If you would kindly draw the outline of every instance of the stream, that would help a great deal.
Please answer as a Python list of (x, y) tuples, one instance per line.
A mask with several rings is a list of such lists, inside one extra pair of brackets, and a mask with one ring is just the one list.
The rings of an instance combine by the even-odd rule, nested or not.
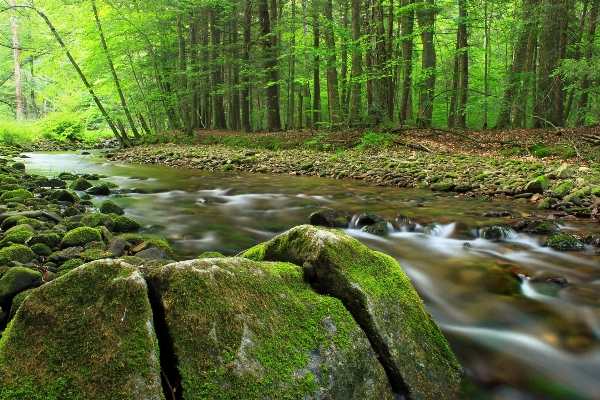
[[(326, 207), (343, 209), (354, 215), (372, 211), (391, 223), (400, 213), (416, 224), (416, 231), (377, 236), (352, 228), (345, 231), (371, 248), (393, 256), (402, 267), (441, 328), (462, 365), (477, 387), (475, 398), (492, 399), (600, 399), (600, 251), (588, 245), (580, 252), (560, 252), (544, 246), (546, 236), (505, 231), (502, 240), (471, 239), (485, 226), (506, 224), (516, 217), (537, 218), (540, 213), (531, 205), (500, 199), (485, 203), (480, 199), (437, 196), (429, 190), (376, 187), (359, 181), (279, 175), (229, 173), (174, 169), (160, 165), (138, 165), (109, 162), (98, 153), (64, 152), (60, 153), (29, 153), (22, 159), (29, 173), (55, 176), (64, 171), (79, 174), (105, 174), (126, 193), (110, 197), (126, 210), (127, 215), (140, 221), (149, 233), (169, 240), (177, 259), (193, 258), (205, 251), (217, 251), (227, 255), (234, 255), (306, 221), (308, 216), (317, 209)], [(564, 232), (588, 231), (599, 237), (600, 224), (555, 220)], [(483, 212), (508, 212), (506, 217), (485, 218)], [(92, 200), (98, 205), (106, 198), (96, 197)], [(569, 284), (560, 284), (558, 277), (565, 277)]]

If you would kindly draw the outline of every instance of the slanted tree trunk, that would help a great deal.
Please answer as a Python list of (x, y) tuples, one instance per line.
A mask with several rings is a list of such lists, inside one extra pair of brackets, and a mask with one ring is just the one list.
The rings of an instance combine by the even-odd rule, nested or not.
[(51, 31), (54, 37), (64, 51), (71, 64), (76, 71), (82, 82), (92, 97), (94, 101), (114, 135), (119, 141), (122, 147), (129, 147), (129, 144), (125, 142), (119, 133), (116, 126), (106, 111), (103, 105), (77, 63), (66, 46), (64, 42), (47, 16), (41, 11), (34, 8), (34, 10), (44, 21)]
[(102, 28), (99, 18), (95, 0), (91, 0), (92, 7), (101, 42), (113, 79), (116, 88), (124, 111), (128, 122), (133, 133), (135, 138), (140, 138), (140, 135), (136, 127), (126, 102), (114, 65), (112, 58), (108, 49), (104, 34)]

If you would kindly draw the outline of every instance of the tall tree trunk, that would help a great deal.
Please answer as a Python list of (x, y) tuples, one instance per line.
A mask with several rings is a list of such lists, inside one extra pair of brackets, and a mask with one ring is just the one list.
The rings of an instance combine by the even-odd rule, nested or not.
[[(511, 125), (511, 111), (514, 109), (520, 89), (525, 89), (524, 81), (522, 76), (524, 72), (532, 72), (528, 67), (528, 61), (531, 57), (532, 45), (531, 40), (538, 22), (534, 11), (539, 4), (540, 0), (524, 0), (520, 17), (523, 23), (518, 34), (514, 49), (513, 61), (509, 67), (507, 74), (507, 82), (497, 121), (494, 129), (503, 129)], [(522, 115), (523, 111), (517, 110), (517, 115)], [(520, 103), (519, 108), (524, 107)], [(522, 116), (517, 119), (521, 120)]]
[(181, 115), (186, 136), (193, 136), (193, 131), (191, 121), (190, 108), (187, 83), (186, 51), (185, 40), (183, 34), (182, 17), (178, 16), (177, 21), (178, 43), (178, 63), (179, 81), (180, 89), (179, 87), (180, 96), (179, 94), (180, 101)]
[[(599, 5), (599, 0), (593, 0), (593, 2), (589, 15), (585, 48), (585, 59), (588, 64), (591, 64), (595, 35), (597, 24)], [(579, 102), (579, 109), (576, 122), (577, 126), (582, 126), (585, 124), (587, 109), (589, 98), (589, 91), (591, 84), (591, 80), (588, 74), (585, 74), (581, 84), (581, 94)]]
[(554, 72), (557, 66), (560, 52), (559, 48), (561, 39), (561, 18), (559, 14), (561, 10), (561, 4), (562, 0), (549, 0), (543, 4), (542, 11), (542, 27), (540, 37), (538, 81), (538, 90), (539, 98), (534, 109), (534, 112), (538, 118), (534, 119), (534, 127), (544, 127), (551, 124), (560, 126), (562, 121), (560, 121), (560, 106), (556, 101), (561, 99), (561, 94), (556, 92), (560, 89), (557, 80), (561, 79)]
[(466, 110), (468, 83), (468, 62), (467, 27), (467, 21), (466, 0), (458, 0), (459, 9), (455, 58), (454, 67), (453, 85), (452, 96), (448, 121), (449, 127), (454, 127), (455, 123), (462, 128), (466, 128)]
[(362, 52), (360, 48), (361, 28), (361, 20), (362, 0), (351, 0), (351, 15), (352, 37), (353, 44), (352, 49), (352, 68), (350, 81), (351, 93), (350, 107), (348, 121), (348, 125), (351, 126), (355, 125), (358, 121), (358, 114), (362, 101), (360, 80), (362, 75)]
[(286, 129), (294, 129), (295, 121), (294, 117), (295, 109), (295, 100), (296, 96), (295, 89), (296, 65), (296, 56), (295, 52), (296, 44), (296, 1), (292, 0), (291, 9), (291, 28), (292, 34), (290, 40), (289, 74), (288, 81), (288, 103), (287, 120)]
[[(343, 35), (341, 42), (341, 76), (340, 74), (341, 82), (341, 104), (340, 108), (341, 112), (341, 119), (344, 121), (348, 114), (348, 107), (350, 103), (348, 76), (348, 49), (347, 36)], [(349, 2), (344, 0), (342, 7), (342, 12), (341, 16), (342, 20), (342, 27), (344, 31), (348, 31), (348, 10)]]
[(276, 56), (276, 49), (274, 46), (276, 39), (275, 35), (271, 33), (271, 20), (269, 10), (269, 5), (267, 0), (258, 0), (259, 12), (259, 17), (261, 30), (260, 35), (264, 57), (264, 69), (266, 70), (267, 124), (267, 130), (271, 132), (281, 131), (281, 123), (279, 101), (279, 92), (278, 71), (279, 63)]
[(213, 122), (212, 126), (216, 129), (227, 129), (226, 122), (223, 93), (221, 95), (221, 87), (224, 82), (222, 65), (219, 58), (221, 43), (221, 26), (220, 28), (222, 10), (221, 5), (215, 4), (210, 7), (210, 26), (211, 48), (211, 75), (213, 112)]
[(190, 94), (191, 98), (191, 124), (192, 130), (200, 128), (199, 99), (199, 86), (198, 82), (200, 69), (199, 70), (198, 49), (198, 21), (194, 21), (189, 25), (190, 47), (190, 59), (192, 75), (188, 82), (188, 86), (191, 92)]
[(332, 0), (325, 0), (324, 7), (324, 15), (327, 20), (324, 31), (325, 40), (329, 53), (327, 61), (327, 88), (329, 115), (329, 120), (330, 124), (338, 124), (340, 121), (339, 86), (336, 65), (335, 39), (333, 29), (333, 21)]
[(403, 78), (401, 92), (401, 100), (399, 114), (399, 123), (402, 124), (413, 117), (409, 112), (409, 104), (411, 104), (410, 98), (412, 94), (411, 90), (412, 84), (413, 42), (414, 22), (414, 10), (412, 6), (415, 0), (402, 0), (401, 7), (402, 5), (400, 21), (401, 28), (402, 72)]
[(126, 102), (114, 65), (112, 58), (109, 52), (105, 38), (99, 18), (97, 8), (94, 0), (91, 1), (91, 2), (96, 24), (98, 29), (99, 34), (102, 45), (113, 79), (115, 85), (124, 111), (128, 122), (132, 131), (134, 134), (135, 138), (140, 138), (140, 135), (136, 127)]
[(233, 48), (233, 57), (234, 61), (232, 67), (233, 82), (232, 97), (230, 114), (231, 124), (231, 130), (240, 131), (240, 97), (239, 93), (240, 75), (240, 67), (238, 61), (240, 57), (239, 53), (238, 34), (238, 17), (237, 6), (232, 11), (233, 16), (230, 23), (231, 39), (231, 45)]
[(243, 38), (242, 59), (244, 72), (242, 76), (241, 105), (241, 111), (242, 121), (241, 119), (242, 130), (249, 133), (252, 129), (250, 121), (250, 77), (249, 73), (250, 63), (249, 64), (250, 57), (251, 35), (252, 11), (252, 1), (246, 1), (244, 11), (243, 34)]
[(312, 122), (315, 129), (317, 129), (318, 125), (321, 121), (321, 101), (320, 78), (320, 63), (319, 50), (320, 35), (318, 15), (314, 9), (313, 12), (313, 47), (315, 51), (313, 70), (313, 109), (312, 111), (313, 115)]
[(417, 22), (422, 31), (420, 36), (423, 47), (421, 69), (421, 90), (419, 94), (419, 107), (417, 119), (417, 126), (424, 127), (430, 127), (432, 123), (434, 94), (435, 89), (436, 71), (436, 56), (434, 42), (434, 35), (435, 19), (437, 11), (435, 4), (435, 0), (421, 0), (424, 4), (417, 12)]
[(387, 64), (388, 58), (386, 41), (382, 0), (368, 0), (370, 20), (370, 28), (372, 32), (372, 39), (371, 52), (367, 56), (371, 61), (370, 75), (372, 76), (371, 82), (372, 86), (372, 103), (368, 111), (371, 123), (376, 124), (386, 123), (390, 121), (391, 117), (388, 113), (388, 80), (389, 72)]
[(488, 129), (488, 110), (489, 106), (488, 102), (489, 92), (489, 77), (490, 55), (491, 51), (490, 36), (490, 25), (488, 9), (488, 0), (484, 0), (484, 93), (485, 99), (484, 97), (483, 125), (483, 129)]
[[(390, 122), (393, 121), (396, 88), (395, 87), (395, 74), (386, 61), (386, 68), (388, 71), (388, 75), (386, 80), (387, 92), (387, 99), (386, 101), (388, 106), (387, 111), (387, 115)], [(393, 33), (394, 25), (394, 6), (393, 0), (389, 0), (388, 15), (388, 23), (386, 39), (386, 47), (387, 61), (391, 60), (394, 55), (394, 48), (393, 39), (394, 31)]]
[(18, 25), (17, 20), (12, 11), (16, 8), (16, 4), (15, 0), (10, 0), (11, 13), (10, 18), (12, 36), (13, 59), (15, 84), (16, 106), (16, 117), (17, 121), (22, 121), (24, 117), (24, 110), (23, 105), (24, 101), (23, 97), (21, 79), (21, 69), (19, 60), (20, 54), (20, 50), (18, 32)]
[(41, 11), (37, 9), (34, 9), (37, 14), (43, 19), (51, 31), (54, 37), (64, 51), (71, 64), (76, 71), (82, 82), (87, 89), (111, 130), (123, 147), (127, 147), (129, 145), (123, 139), (118, 131), (116, 126), (106, 111), (103, 105), (77, 63), (66, 46), (64, 42), (47, 16)]

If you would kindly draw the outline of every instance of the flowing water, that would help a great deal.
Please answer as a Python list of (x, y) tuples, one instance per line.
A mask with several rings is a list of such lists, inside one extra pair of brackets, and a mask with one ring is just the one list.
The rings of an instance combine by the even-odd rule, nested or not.
[[(535, 209), (529, 205), (499, 200), (488, 203), (475, 199), (436, 196), (425, 190), (372, 187), (356, 181), (276, 175), (242, 174), (173, 169), (159, 165), (130, 165), (108, 162), (93, 155), (85, 156), (73, 153), (34, 153), (24, 160), (30, 173), (57, 175), (62, 172), (106, 174), (108, 180), (133, 193), (113, 199), (157, 236), (169, 239), (179, 259), (192, 258), (205, 251), (218, 251), (227, 255), (233, 255), (299, 224), (305, 223), (312, 212), (321, 207), (341, 208), (353, 214), (373, 211), (392, 223), (400, 213), (416, 224), (413, 232), (398, 231), (385, 237), (375, 236), (352, 228), (345, 231), (373, 249), (381, 251), (397, 259), (443, 331), (464, 368), (479, 388), (475, 398), (506, 399), (600, 399), (600, 253), (590, 246), (579, 252), (559, 252), (543, 246), (546, 237), (503, 230), (501, 240), (472, 239), (485, 226), (506, 224), (519, 215), (536, 218)], [(588, 231), (600, 236), (600, 225), (573, 221), (557, 221), (565, 232)], [(483, 218), (485, 211), (508, 211), (509, 216), (502, 218)], [(565, 277), (569, 284), (561, 285), (547, 279)], [(104, 198), (93, 199), (98, 205)]]

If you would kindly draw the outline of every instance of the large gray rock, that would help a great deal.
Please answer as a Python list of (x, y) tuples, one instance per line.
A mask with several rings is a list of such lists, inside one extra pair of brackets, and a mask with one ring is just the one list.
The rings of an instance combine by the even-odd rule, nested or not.
[(555, 172), (555, 175), (557, 179), (563, 179), (570, 178), (574, 176), (574, 172), (572, 170), (570, 165), (566, 163), (563, 163), (560, 167), (559, 166)]
[(242, 256), (255, 260), (282, 261), (303, 265), (305, 276), (320, 293), (326, 294), (340, 299), (366, 333), (387, 374), (393, 389), (410, 399), (446, 399), (457, 398), (463, 386), (463, 372), (435, 321), (426, 310), (407, 277), (394, 259), (384, 254), (372, 251), (345, 233), (304, 225), (295, 228), (247, 251)]
[(162, 393), (157, 341), (154, 333), (152, 314), (147, 296), (147, 287), (145, 281), (136, 269), (123, 262), (104, 260), (84, 265), (41, 287), (26, 298), (0, 341), (0, 398), (5, 399), (165, 399)]
[(184, 399), (262, 399), (285, 398), (310, 399), (394, 399), (384, 370), (374, 354), (366, 336), (338, 299), (320, 296), (304, 282), (301, 268), (287, 263), (260, 263), (241, 258), (209, 258), (170, 264), (151, 272), (147, 278), (155, 313), (163, 316), (168, 328), (168, 337), (159, 337), (160, 343), (171, 343), (177, 360), (177, 372), (168, 379)]

